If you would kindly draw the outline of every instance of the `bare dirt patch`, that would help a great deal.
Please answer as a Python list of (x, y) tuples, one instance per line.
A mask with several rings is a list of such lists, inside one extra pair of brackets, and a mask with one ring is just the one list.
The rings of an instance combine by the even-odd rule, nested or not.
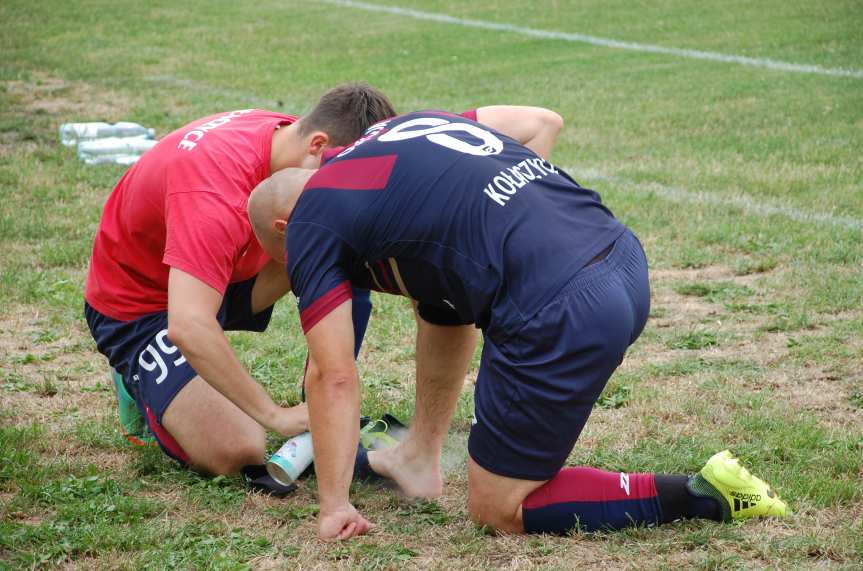
[(74, 353), (82, 342), (83, 326), (79, 324), (73, 324), (69, 326), (59, 327), (52, 321), (50, 314), (37, 306), (14, 305), (7, 308), (6, 313), (0, 317), (0, 357), (7, 359), (23, 358), (27, 353), (39, 356), (52, 352), (57, 354)]
[(671, 328), (688, 327), (705, 319), (710, 316), (716, 316), (719, 312), (719, 308), (699, 297), (693, 296), (685, 296), (675, 293), (667, 281), (654, 277), (651, 284), (653, 290), (652, 307), (664, 310), (658, 316), (651, 318), (650, 325), (657, 328)]
[(38, 143), (31, 139), (26, 138), (16, 131), (2, 131), (0, 134), (0, 153), (5, 154), (9, 153), (14, 149), (20, 152), (27, 153), (33, 153), (38, 147)]
[(837, 429), (859, 429), (863, 420), (863, 412), (852, 404), (847, 386), (836, 376), (826, 371), (821, 367), (812, 367), (796, 371), (792, 376), (783, 371), (771, 371), (766, 380), (771, 388), (784, 395), (792, 410), (798, 414), (811, 415), (816, 418), (825, 426)]
[(45, 312), (33, 306), (13, 306), (0, 319), (0, 359), (4, 364), (0, 387), (3, 397), (0, 411), (4, 424), (21, 427), (37, 424), (48, 432), (39, 447), (50, 458), (86, 459), (97, 465), (112, 466), (124, 461), (122, 455), (82, 444), (74, 436), (75, 429), (84, 422), (99, 425), (114, 413), (114, 397), (109, 385), (108, 367), (103, 357), (94, 351), (88, 335), (79, 323), (59, 329)]
[[(51, 376), (59, 377), (71, 385), (92, 388), (105, 379), (108, 369), (107, 362), (96, 352), (83, 324), (76, 323), (69, 326), (59, 326), (37, 307), (29, 306), (12, 306), (8, 313), (0, 318), (0, 357), (5, 361), (4, 372), (15, 371), (21, 376), (32, 381), (41, 380)], [(99, 375), (93, 374), (100, 363)]]
[(53, 514), (50, 512), (46, 511), (42, 513), (35, 513), (31, 512), (27, 514), (21, 514), (13, 515), (13, 519), (20, 524), (32, 527), (36, 527), (40, 525)]
[(23, 109), (30, 114), (60, 116), (71, 121), (83, 120), (88, 121), (108, 120), (113, 122), (128, 114), (134, 105), (133, 100), (126, 94), (104, 85), (96, 85), (81, 81), (73, 81), (37, 72), (29, 81), (15, 80), (5, 82), (7, 92), (18, 98)]
[[(619, 383), (635, 382), (635, 389), (624, 407), (595, 409), (573, 453), (577, 457), (592, 449), (622, 453), (651, 438), (681, 439), (696, 436), (704, 432), (704, 422), (723, 430), (734, 430), (730, 424), (744, 403), (737, 402), (724, 387), (741, 389), (751, 396), (761, 394), (796, 418), (814, 419), (827, 430), (840, 432), (859, 430), (862, 412), (851, 402), (850, 391), (855, 382), (833, 372), (826, 365), (802, 364), (791, 355), (792, 337), (798, 340), (829, 333), (828, 322), (857, 319), (855, 312), (845, 312), (841, 315), (819, 316), (817, 322), (825, 325), (791, 333), (765, 331), (766, 316), (758, 313), (729, 313), (723, 304), (710, 302), (704, 297), (681, 295), (674, 290), (679, 283), (726, 281), (753, 286), (753, 276), (737, 276), (728, 268), (704, 268), (696, 270), (666, 270), (655, 272), (652, 277), (654, 317), (649, 320), (646, 333), (631, 350), (617, 374), (623, 376)], [(695, 349), (670, 348), (667, 340), (677, 333), (701, 329), (715, 331), (719, 341), (718, 345)], [(605, 466), (609, 469), (625, 469), (625, 466)], [(657, 374), (657, 370), (669, 370), (667, 374)], [(687, 364), (691, 365), (691, 372), (685, 372)], [(707, 409), (703, 405), (706, 399), (710, 404)]]

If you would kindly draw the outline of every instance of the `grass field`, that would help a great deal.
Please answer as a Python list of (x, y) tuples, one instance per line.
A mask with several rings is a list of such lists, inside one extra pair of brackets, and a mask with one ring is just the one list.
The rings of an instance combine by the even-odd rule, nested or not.
[[(0, 568), (251, 568), (470, 569), (859, 568), (863, 563), (863, 82), (863, 6), (858, 0), (701, 2), (696, 0), (543, 2), (379, 0), (391, 5), (536, 29), (858, 71), (858, 76), (839, 77), (549, 39), (319, 2), (166, 2), (3, 0), (0, 9), (0, 435)], [(133, 120), (156, 128), (160, 136), (201, 115), (252, 105), (301, 114), (326, 87), (359, 78), (386, 90), (400, 110), (434, 107), (458, 111), (494, 102), (533, 104), (557, 109), (567, 123), (552, 160), (592, 189), (643, 239), (652, 267), (653, 309), (646, 331), (612, 379), (569, 461), (613, 470), (694, 472), (712, 452), (729, 446), (780, 491), (796, 512), (788, 520), (729, 525), (695, 522), (618, 533), (556, 537), (492, 537), (473, 527), (466, 514), (465, 440), (472, 412), (472, 370), (454, 423), (445, 495), (437, 502), (409, 503), (392, 493), (357, 484), (354, 503), (379, 527), (369, 536), (334, 546), (314, 540), (315, 480), (282, 501), (247, 493), (237, 478), (205, 479), (179, 469), (156, 452), (129, 448), (119, 434), (106, 363), (96, 351), (82, 318), (82, 286), (100, 209), (123, 167), (87, 167), (57, 141), (58, 123), (79, 120)], [(413, 318), (402, 300), (378, 296), (360, 367), (367, 415), (391, 411), (409, 419), (412, 405)], [(282, 402), (295, 402), (305, 351), (293, 302), (282, 302), (266, 335), (232, 334), (232, 342), (255, 376)]]

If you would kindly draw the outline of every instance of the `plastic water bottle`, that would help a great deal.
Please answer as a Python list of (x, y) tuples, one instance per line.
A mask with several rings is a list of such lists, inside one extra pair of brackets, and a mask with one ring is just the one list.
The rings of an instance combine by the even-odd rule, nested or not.
[(82, 141), (78, 145), (77, 157), (88, 165), (111, 163), (129, 165), (135, 162), (147, 151), (159, 142), (155, 140), (142, 138), (125, 138), (112, 137), (108, 138)]
[(287, 486), (297, 479), (313, 461), (313, 451), (312, 438), (310, 432), (305, 432), (286, 441), (282, 446), (268, 461), (266, 465), (267, 472), (278, 483)]
[(138, 137), (152, 140), (155, 136), (155, 130), (148, 128), (136, 123), (128, 122), (119, 122), (112, 124), (101, 122), (88, 122), (84, 123), (65, 123), (60, 125), (59, 130), (61, 143), (66, 146), (74, 146), (83, 141), (114, 137), (123, 138)]

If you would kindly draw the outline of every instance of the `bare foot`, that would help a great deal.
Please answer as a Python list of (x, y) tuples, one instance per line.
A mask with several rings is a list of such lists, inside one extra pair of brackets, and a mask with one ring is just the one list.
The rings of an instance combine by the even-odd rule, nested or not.
[(393, 448), (379, 451), (370, 451), (368, 455), (370, 467), (377, 473), (392, 479), (397, 483), (404, 494), (410, 497), (431, 499), (441, 496), (443, 492), (443, 482), (440, 471), (440, 461), (439, 454), (434, 456), (418, 454), (412, 454), (405, 449), (404, 442)]

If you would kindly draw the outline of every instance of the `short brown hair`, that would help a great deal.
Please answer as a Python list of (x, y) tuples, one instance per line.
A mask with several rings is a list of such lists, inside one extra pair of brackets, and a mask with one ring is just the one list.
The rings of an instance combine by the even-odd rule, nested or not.
[(299, 125), (300, 133), (305, 135), (313, 131), (323, 131), (329, 135), (331, 145), (336, 146), (347, 145), (360, 138), (365, 130), (376, 123), (395, 116), (396, 112), (388, 98), (381, 92), (365, 83), (350, 83), (337, 86), (324, 94), (311, 112), (301, 118)]

